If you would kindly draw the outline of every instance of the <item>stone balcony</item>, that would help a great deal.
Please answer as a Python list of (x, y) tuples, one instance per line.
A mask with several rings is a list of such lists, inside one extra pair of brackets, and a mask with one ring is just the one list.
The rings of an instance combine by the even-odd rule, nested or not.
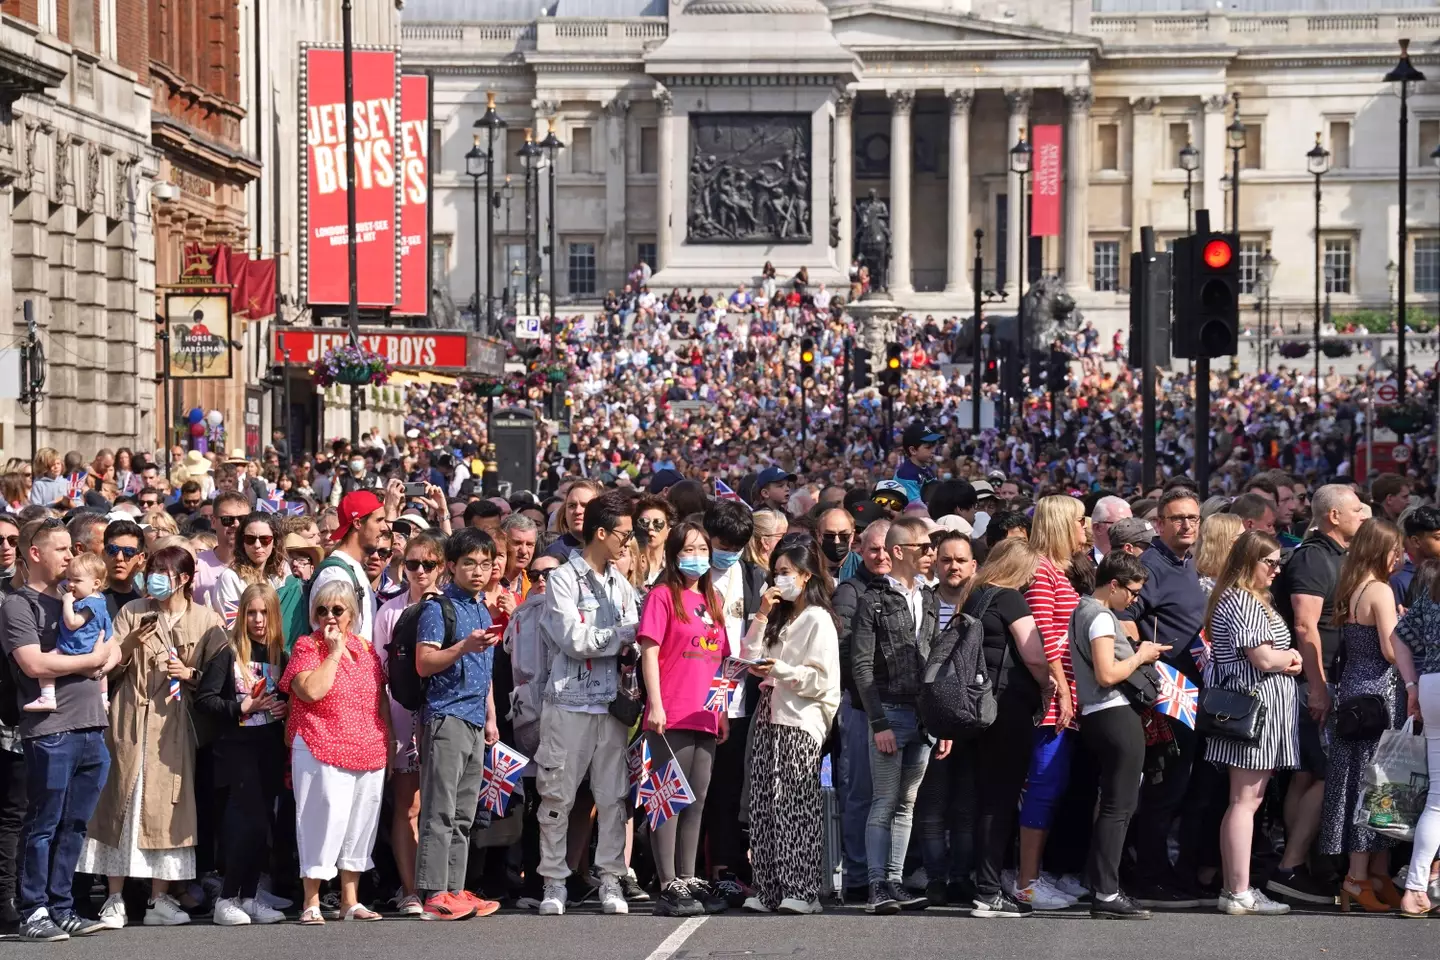
[(1440, 32), (1440, 10), (1430, 12), (1289, 14), (1165, 13), (1093, 13), (1090, 18), (1090, 34), (1102, 40), (1109, 49), (1137, 46), (1216, 46), (1240, 48), (1317, 45), (1331, 46), (1391, 43), (1403, 37), (1414, 37), (1418, 44)]
[(490, 56), (516, 53), (556, 56), (582, 56), (600, 53), (610, 56), (638, 56), (668, 37), (668, 21), (663, 16), (616, 19), (590, 18), (546, 18), (528, 22), (515, 21), (402, 23), (401, 36), (407, 55), (461, 57), (468, 55)]

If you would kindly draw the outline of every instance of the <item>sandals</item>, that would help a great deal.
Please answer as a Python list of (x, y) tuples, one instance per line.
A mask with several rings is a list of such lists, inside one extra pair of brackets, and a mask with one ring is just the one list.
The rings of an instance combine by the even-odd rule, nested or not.
[(341, 918), (342, 921), (368, 922), (382, 920), (381, 915), (360, 903), (356, 903), (344, 911)]
[(304, 908), (301, 913), (298, 921), (300, 925), (324, 925), (326, 922), (323, 916), (319, 905)]

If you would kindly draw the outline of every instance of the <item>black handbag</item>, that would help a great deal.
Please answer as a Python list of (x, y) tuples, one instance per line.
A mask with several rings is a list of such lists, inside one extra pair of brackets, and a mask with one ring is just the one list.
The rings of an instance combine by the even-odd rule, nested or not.
[(628, 729), (634, 727), (640, 718), (645, 704), (645, 693), (640, 665), (640, 655), (638, 647), (626, 646), (617, 657), (617, 690), (615, 698), (609, 703), (607, 708), (610, 715), (619, 721)]
[(1336, 709), (1335, 724), (1335, 737), (1350, 741), (1376, 740), (1390, 725), (1390, 711), (1384, 698), (1375, 694), (1366, 694), (1348, 698), (1340, 702)]
[(1222, 737), (1239, 741), (1253, 743), (1259, 740), (1267, 714), (1267, 707), (1252, 693), (1225, 689), (1220, 687), (1207, 687), (1199, 693), (1196, 732), (1208, 736)]

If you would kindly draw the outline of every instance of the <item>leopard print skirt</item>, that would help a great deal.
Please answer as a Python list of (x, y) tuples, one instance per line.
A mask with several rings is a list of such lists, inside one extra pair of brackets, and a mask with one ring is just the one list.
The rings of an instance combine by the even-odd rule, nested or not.
[(820, 746), (810, 735), (798, 728), (771, 723), (770, 695), (767, 689), (756, 710), (752, 739), (750, 823), (754, 887), (761, 902), (773, 911), (783, 899), (816, 900), (820, 891), (823, 853), (823, 801), (819, 776), (821, 759)]

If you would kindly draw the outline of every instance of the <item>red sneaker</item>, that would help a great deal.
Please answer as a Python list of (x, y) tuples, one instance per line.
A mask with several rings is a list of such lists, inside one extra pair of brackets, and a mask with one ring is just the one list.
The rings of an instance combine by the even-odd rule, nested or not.
[(498, 911), (502, 905), (498, 902), (486, 900), (469, 891), (463, 890), (457, 894), (450, 895), (459, 903), (464, 903), (474, 908), (474, 916), (481, 917), (488, 916)]
[(437, 920), (462, 920), (467, 919), (475, 913), (475, 908), (469, 901), (458, 898), (446, 890), (433, 895), (425, 901), (424, 912), (426, 919)]

